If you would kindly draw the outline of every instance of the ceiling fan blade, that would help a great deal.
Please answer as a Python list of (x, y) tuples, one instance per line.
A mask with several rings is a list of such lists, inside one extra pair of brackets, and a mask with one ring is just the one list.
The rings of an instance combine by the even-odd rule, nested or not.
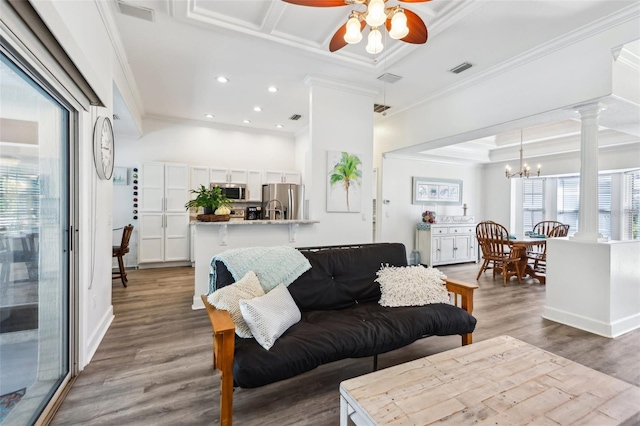
[(344, 0), (282, 0), (285, 2), (296, 5), (316, 7), (330, 7), (343, 6), (347, 5)]
[(401, 39), (403, 41), (408, 43), (417, 44), (422, 44), (426, 43), (428, 37), (428, 33), (427, 28), (425, 24), (421, 18), (416, 14), (410, 10), (404, 9), (404, 12), (407, 18), (407, 25), (409, 29), (409, 32), (407, 36)]
[[(344, 47), (348, 44), (344, 39), (346, 31), (346, 23), (340, 27), (336, 32), (332, 38), (330, 42), (329, 47), (330, 52), (334, 52)], [(361, 26), (360, 31), (362, 31), (366, 25), (366, 21), (360, 21)]]

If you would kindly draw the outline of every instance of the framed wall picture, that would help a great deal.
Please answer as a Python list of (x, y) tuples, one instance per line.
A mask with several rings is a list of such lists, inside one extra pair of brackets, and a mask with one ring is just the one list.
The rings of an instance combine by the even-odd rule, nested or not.
[(462, 196), (463, 182), (460, 180), (455, 180), (431, 178), (413, 177), (413, 204), (441, 204), (462, 205)]
[(128, 169), (124, 167), (114, 167), (113, 172), (113, 184), (116, 185), (128, 185)]
[(362, 155), (358, 153), (339, 151), (327, 151), (327, 201), (326, 208), (327, 212), (360, 212), (362, 203), (362, 164), (361, 159)]

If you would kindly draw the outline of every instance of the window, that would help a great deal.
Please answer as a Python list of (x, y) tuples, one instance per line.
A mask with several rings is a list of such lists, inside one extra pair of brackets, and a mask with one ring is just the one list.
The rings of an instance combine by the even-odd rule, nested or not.
[(557, 197), (557, 220), (565, 224), (570, 224), (569, 235), (573, 234), (577, 231), (578, 227), (579, 197), (579, 177), (558, 178)]
[[(578, 231), (579, 203), (579, 188), (580, 180), (578, 175), (574, 177), (558, 178), (557, 205), (558, 212), (557, 220), (563, 223), (570, 225), (569, 235)], [(598, 192), (599, 232), (606, 237), (611, 237), (611, 175), (600, 175), (598, 178)]]
[(623, 239), (625, 240), (640, 239), (640, 170), (624, 173), (624, 201), (623, 224)]
[(598, 220), (599, 226), (599, 233), (606, 237), (611, 238), (611, 184), (611, 175), (600, 175), (598, 178), (598, 204), (599, 216)]
[(544, 206), (545, 195), (544, 190), (545, 179), (533, 179), (522, 179), (523, 201), (523, 230), (524, 232), (532, 230), (535, 224), (544, 220), (545, 215)]
[(2, 194), (2, 200), (0, 203), (0, 229), (11, 231), (19, 231), (23, 229), (32, 228), (38, 225), (39, 202), (38, 169), (37, 165), (31, 164), (20, 163), (18, 157), (13, 156), (9, 159), (18, 161), (17, 165), (10, 164), (5, 160), (10, 156), (5, 156), (0, 163), (0, 194)]

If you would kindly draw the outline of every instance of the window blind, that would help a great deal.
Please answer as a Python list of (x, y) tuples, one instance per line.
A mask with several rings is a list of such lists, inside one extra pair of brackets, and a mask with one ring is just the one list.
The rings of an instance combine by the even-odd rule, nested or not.
[[(558, 178), (558, 221), (570, 225), (569, 235), (578, 231), (579, 207), (579, 190), (580, 180), (578, 176), (573, 177)], [(611, 237), (611, 175), (598, 175), (598, 211), (599, 209), (598, 222), (599, 232), (604, 236)]]
[(576, 232), (578, 228), (579, 196), (579, 177), (574, 177), (558, 178), (557, 198), (558, 196), (557, 215), (557, 220), (565, 224), (570, 225), (569, 234), (570, 235)]
[(624, 173), (624, 188), (623, 235), (623, 239), (626, 240), (640, 239), (640, 170)]
[(543, 220), (545, 215), (544, 208), (544, 201), (545, 197), (544, 188), (544, 178), (533, 178), (531, 179), (522, 179), (523, 205), (523, 233), (532, 230), (534, 225)]
[(598, 178), (598, 198), (599, 220), (599, 233), (606, 237), (611, 237), (611, 200), (612, 196), (611, 191), (611, 175), (600, 175)]
[(26, 229), (30, 229), (38, 226), (40, 205), (39, 200), (40, 191), (39, 189), (38, 166), (33, 164), (20, 164), (16, 166), (0, 165), (0, 194), (2, 194), (0, 201), (0, 227), (10, 231), (18, 231)]

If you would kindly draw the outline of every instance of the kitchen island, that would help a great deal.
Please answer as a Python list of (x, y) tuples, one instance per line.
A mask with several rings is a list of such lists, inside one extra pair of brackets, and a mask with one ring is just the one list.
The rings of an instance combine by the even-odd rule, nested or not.
[(256, 246), (276, 246), (281, 245), (296, 246), (300, 228), (320, 222), (316, 220), (242, 220), (240, 221), (216, 222), (209, 222), (191, 221), (191, 245), (192, 249), (191, 258), (195, 266), (195, 279), (192, 309), (203, 309), (204, 306), (200, 296), (208, 293), (209, 268), (212, 257), (226, 250), (236, 248)]

